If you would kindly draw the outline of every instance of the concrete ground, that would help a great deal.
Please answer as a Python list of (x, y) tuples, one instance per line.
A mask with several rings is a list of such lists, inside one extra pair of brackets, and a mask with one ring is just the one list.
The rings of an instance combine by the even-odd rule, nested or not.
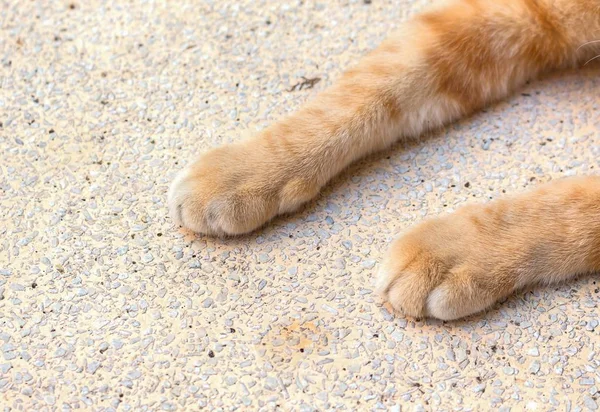
[[(394, 234), (426, 217), (441, 214), (469, 201), (484, 201), (564, 175), (594, 173), (598, 169), (600, 76), (597, 65), (534, 83), (512, 98), (439, 133), (373, 157), (351, 167), (300, 213), (279, 219), (251, 236), (226, 240), (198, 237), (176, 230), (167, 215), (166, 192), (172, 177), (186, 162), (207, 148), (238, 139), (291, 111), (327, 85), (395, 27), (429, 1), (264, 1), (30, 1), (4, 0), (0, 8), (0, 403), (7, 410), (193, 410), (197, 408), (255, 410), (397, 409), (408, 410), (596, 410), (600, 401), (598, 299), (600, 286), (593, 275), (563, 286), (540, 288), (515, 295), (486, 314), (449, 324), (393, 317), (371, 291), (377, 264)], [(296, 86), (304, 77), (313, 80), (313, 88)]]

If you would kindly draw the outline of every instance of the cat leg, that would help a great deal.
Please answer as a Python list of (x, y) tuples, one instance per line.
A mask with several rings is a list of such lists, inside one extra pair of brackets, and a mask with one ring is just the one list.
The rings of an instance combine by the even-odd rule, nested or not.
[(330, 179), (354, 161), (372, 152), (387, 148), (399, 139), (419, 135), (428, 130), (440, 127), (503, 97), (543, 71), (566, 66), (575, 63), (573, 41), (561, 25), (560, 19), (529, 0), (457, 0), (416, 17), (348, 72), (335, 84), (297, 112), (248, 139), (209, 151), (188, 166), (176, 177), (169, 191), (169, 208), (176, 223), (198, 232), (219, 235), (236, 235), (254, 230), (278, 214), (291, 212), (315, 196)]
[(430, 317), (446, 320), (457, 319), (483, 310), (518, 289), (539, 283), (550, 284), (570, 279), (577, 275), (600, 270), (600, 177), (580, 177), (559, 180), (543, 185), (532, 191), (483, 204), (468, 205), (449, 215), (425, 221), (410, 229), (393, 242), (379, 272), (378, 291), (399, 312), (416, 317)]

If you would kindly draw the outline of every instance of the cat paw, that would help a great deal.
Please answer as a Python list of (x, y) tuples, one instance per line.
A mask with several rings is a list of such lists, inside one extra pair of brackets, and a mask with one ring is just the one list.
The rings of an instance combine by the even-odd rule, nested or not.
[(293, 211), (316, 194), (317, 190), (285, 163), (275, 158), (258, 144), (238, 143), (214, 149), (201, 156), (178, 174), (171, 185), (168, 196), (168, 203), (171, 215), (175, 223), (198, 233), (221, 236), (244, 234), (257, 229), (277, 215)]
[(444, 320), (454, 320), (482, 311), (513, 291), (515, 287), (514, 276), (494, 258), (494, 248), (498, 246), (492, 233), (488, 233), (477, 224), (477, 216), (484, 212), (484, 205), (468, 208), (448, 216), (423, 222), (395, 240), (392, 244), (380, 268), (377, 281), (378, 293), (399, 313), (417, 318), (429, 317)]

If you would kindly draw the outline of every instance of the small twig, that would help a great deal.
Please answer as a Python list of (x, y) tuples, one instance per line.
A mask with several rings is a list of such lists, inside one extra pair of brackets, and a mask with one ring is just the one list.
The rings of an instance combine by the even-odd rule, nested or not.
[(305, 89), (312, 89), (317, 83), (321, 81), (321, 78), (317, 77), (313, 78), (307, 78), (303, 76), (302, 77), (302, 81), (296, 84), (290, 89), (289, 88), (288, 92), (292, 92), (297, 90), (299, 91)]

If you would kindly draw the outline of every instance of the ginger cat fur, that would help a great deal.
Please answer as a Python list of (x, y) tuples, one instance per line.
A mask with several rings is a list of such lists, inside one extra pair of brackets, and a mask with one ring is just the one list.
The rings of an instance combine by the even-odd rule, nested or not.
[[(330, 179), (360, 157), (388, 148), (398, 140), (416, 136), (452, 122), (510, 94), (526, 82), (548, 71), (581, 66), (600, 55), (600, 0), (455, 0), (440, 4), (410, 21), (312, 102), (251, 138), (208, 151), (178, 174), (169, 191), (169, 208), (176, 223), (200, 233), (215, 235), (237, 235), (255, 230), (279, 214), (292, 212), (314, 197)], [(428, 316), (450, 321), (485, 309), (498, 300), (527, 285), (561, 281), (583, 273), (600, 270), (600, 177), (582, 177), (556, 181), (531, 192), (484, 204), (466, 206), (455, 213), (421, 223), (394, 241), (378, 275), (378, 291), (398, 312), (415, 317)]]

